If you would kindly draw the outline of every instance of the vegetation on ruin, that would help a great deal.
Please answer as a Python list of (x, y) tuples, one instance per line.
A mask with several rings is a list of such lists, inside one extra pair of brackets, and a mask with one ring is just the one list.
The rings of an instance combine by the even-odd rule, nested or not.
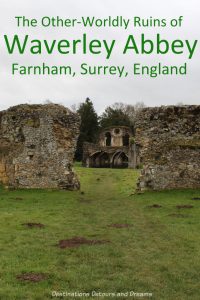
[[(153, 293), (153, 299), (182, 299), (199, 299), (200, 255), (200, 223), (199, 219), (200, 207), (200, 190), (149, 192), (139, 195), (133, 195), (133, 186), (137, 179), (139, 171), (127, 169), (87, 169), (78, 165), (76, 168), (81, 180), (82, 188), (78, 192), (31, 190), (11, 191), (1, 190), (0, 199), (1, 218), (0, 223), (0, 249), (1, 253), (0, 268), (0, 299), (10, 300), (36, 299), (40, 300), (51, 299), (51, 291), (79, 291), (124, 292), (129, 291)], [(85, 238), (88, 244), (62, 249), (58, 247), (59, 240), (81, 237)], [(39, 273), (42, 281), (32, 282), (24, 279), (24, 273)], [(88, 240), (110, 241), (106, 243), (92, 244)], [(37, 227), (32, 227), (31, 223), (37, 223)], [(30, 222), (29, 226), (22, 225)], [(29, 275), (29, 279), (35, 277)]]

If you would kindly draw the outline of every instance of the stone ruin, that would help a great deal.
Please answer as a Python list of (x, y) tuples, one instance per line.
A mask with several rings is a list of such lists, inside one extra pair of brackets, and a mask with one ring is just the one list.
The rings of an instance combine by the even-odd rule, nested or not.
[(200, 106), (194, 106), (175, 106), (148, 108), (143, 109), (136, 119), (135, 130), (135, 142), (139, 150), (140, 160), (143, 166), (142, 172), (138, 182), (138, 190), (161, 190), (168, 189), (191, 188), (200, 188)]
[(140, 157), (136, 153), (136, 146), (131, 144), (131, 138), (134, 136), (130, 128), (125, 126), (116, 126), (110, 127), (105, 129), (101, 131), (97, 144), (89, 143), (84, 143), (83, 150), (83, 161), (82, 159), (83, 166), (89, 167), (102, 168), (136, 168), (139, 163), (140, 162), (136, 159)]
[(125, 167), (134, 168), (142, 168), (141, 174), (138, 181), (137, 186), (137, 191), (154, 190), (181, 189), (184, 188), (200, 188), (200, 106), (191, 105), (187, 106), (166, 106), (142, 109), (136, 116), (134, 129), (134, 133), (127, 127), (113, 127), (101, 131), (98, 144), (84, 143), (83, 165), (89, 167), (102, 167), (121, 168)]
[[(137, 185), (138, 191), (151, 190), (158, 190), (184, 188), (200, 188), (200, 106), (172, 106), (149, 108), (144, 109), (136, 116), (134, 134), (126, 127), (121, 126), (108, 128), (101, 132), (98, 144), (85, 143), (83, 165), (91, 167), (113, 167), (120, 168), (127, 167), (136, 168), (142, 165), (142, 170)], [(46, 105), (21, 105), (13, 107), (5, 111), (0, 112), (0, 183), (7, 187), (18, 188), (45, 188), (73, 190), (79, 189), (80, 185), (76, 175), (72, 169), (73, 162), (80, 124), (79, 116), (62, 106), (54, 104)]]
[(26, 105), (26, 104), (9, 108), (8, 110), (0, 112), (0, 183), (7, 187), (20, 188), (45, 188), (73, 190), (79, 189), (80, 185), (76, 175), (72, 169), (73, 160), (79, 131), (79, 125), (80, 121), (78, 115), (73, 113), (69, 110), (62, 106), (54, 104), (40, 105)]

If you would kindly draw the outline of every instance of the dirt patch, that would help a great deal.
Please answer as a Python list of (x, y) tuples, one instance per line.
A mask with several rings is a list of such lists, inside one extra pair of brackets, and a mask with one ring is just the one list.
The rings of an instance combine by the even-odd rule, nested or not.
[(189, 209), (193, 208), (193, 205), (177, 205), (176, 208), (179, 209)]
[(22, 274), (21, 274), (15, 277), (19, 280), (22, 281), (23, 281), (36, 282), (34, 283), (39, 282), (44, 280), (48, 277), (45, 274), (41, 273), (24, 273)]
[(196, 200), (196, 201), (200, 200), (200, 197), (195, 197), (193, 198), (192, 199), (192, 200)]
[(143, 195), (144, 193), (144, 191), (135, 191), (135, 194), (138, 195)]
[(44, 224), (38, 223), (25, 223), (21, 225), (28, 227), (29, 228), (43, 228), (46, 226)]
[(21, 197), (14, 197), (16, 198), (12, 198), (10, 199), (20, 201), (25, 199)]
[(67, 248), (78, 247), (82, 245), (99, 245), (108, 243), (111, 241), (105, 240), (89, 240), (83, 237), (73, 237), (73, 238), (65, 240), (60, 240), (58, 246), (62, 249)]
[(172, 213), (174, 214), (169, 214), (168, 216), (180, 218), (187, 218), (190, 216), (188, 215), (178, 214)]
[(150, 206), (146, 206), (149, 208), (161, 208), (163, 206), (156, 204), (154, 204)]
[(109, 225), (108, 226), (108, 227), (115, 228), (129, 228), (134, 226), (130, 224), (111, 224)]

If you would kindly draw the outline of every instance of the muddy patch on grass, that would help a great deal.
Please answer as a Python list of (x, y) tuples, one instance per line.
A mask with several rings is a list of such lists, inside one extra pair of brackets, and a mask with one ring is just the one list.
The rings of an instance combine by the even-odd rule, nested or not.
[(43, 228), (46, 226), (44, 224), (38, 223), (33, 223), (29, 222), (27, 223), (23, 223), (22, 225), (27, 227), (30, 228)]
[(189, 215), (179, 214), (172, 213), (174, 214), (170, 214), (167, 216), (178, 218), (186, 218), (191, 217)]
[(22, 274), (21, 274), (15, 277), (19, 280), (21, 281), (36, 282), (34, 283), (42, 281), (48, 278), (47, 277), (45, 274), (41, 273), (24, 273)]
[(115, 228), (129, 228), (134, 226), (130, 224), (111, 224), (109, 225), (108, 226), (108, 227)]
[(109, 243), (111, 242), (107, 240), (89, 240), (83, 237), (73, 237), (73, 238), (65, 240), (60, 240), (58, 246), (58, 247), (62, 249), (69, 248), (78, 247), (82, 245), (91, 245), (89, 246), (95, 245), (99, 245)]
[(190, 209), (194, 207), (193, 205), (177, 205), (176, 208), (179, 209)]
[(190, 200), (194, 200), (198, 201), (199, 200), (200, 202), (200, 197), (195, 197)]
[(21, 197), (16, 197), (15, 198), (11, 198), (12, 200), (21, 201), (25, 199)]
[(162, 206), (158, 204), (154, 204), (150, 206), (147, 206), (147, 208), (161, 208)]

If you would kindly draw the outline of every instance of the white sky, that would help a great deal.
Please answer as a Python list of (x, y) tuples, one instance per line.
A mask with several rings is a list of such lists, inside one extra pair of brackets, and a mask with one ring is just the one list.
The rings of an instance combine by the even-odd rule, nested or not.
[[(131, 54), (123, 55), (118, 50), (125, 42), (129, 34), (135, 35), (138, 41), (142, 32), (149, 38), (153, 38), (158, 32), (165, 38), (171, 40), (179, 39), (192, 41), (200, 39), (199, 23), (200, 17), (200, 5), (199, 0), (126, 0), (122, 1), (114, 0), (9, 0), (1, 0), (0, 5), (0, 94), (0, 110), (21, 103), (41, 103), (47, 100), (63, 104), (69, 107), (73, 104), (83, 102), (87, 96), (93, 101), (98, 112), (102, 112), (105, 107), (115, 102), (123, 102), (133, 104), (138, 101), (142, 101), (149, 106), (168, 105), (180, 102), (187, 104), (200, 104), (200, 87), (199, 83), (200, 63), (200, 43), (192, 60), (188, 60), (186, 52), (181, 56), (170, 55), (160, 56), (152, 55), (148, 57)], [(44, 60), (45, 64), (72, 65), (76, 68), (83, 62), (93, 65), (124, 65), (130, 70), (133, 63), (150, 64), (156, 64), (160, 61), (164, 64), (171, 64), (178, 65), (188, 62), (188, 76), (159, 77), (155, 79), (147, 77), (136, 77), (132, 76), (121, 79), (114, 77), (82, 77), (78, 76), (73, 78), (62, 76), (49, 77), (33, 76), (11, 76), (11, 64), (17, 62), (22, 65), (41, 64)], [(46, 39), (50, 41), (54, 39), (79, 39), (85, 31), (90, 39), (105, 39), (109, 41), (117, 39), (117, 47), (109, 61), (104, 59), (104, 55), (61, 55), (57, 54), (53, 55), (34, 56), (28, 53), (22, 56), (16, 54), (9, 56), (6, 51), (3, 35), (7, 34), (11, 37), (15, 34), (20, 34), (20, 38), (27, 34), (33, 39)], [(83, 16), (95, 16), (100, 18), (122, 16), (126, 18), (131, 18), (138, 16), (145, 18), (153, 17), (170, 19), (184, 15), (184, 22), (182, 28), (173, 29), (169, 27), (163, 29), (157, 28), (148, 28), (136, 29), (132, 27), (127, 30), (108, 28), (104, 29), (66, 28), (17, 28), (15, 18), (22, 15), (40, 20), (44, 16), (59, 16), (63, 18), (79, 18)]]

